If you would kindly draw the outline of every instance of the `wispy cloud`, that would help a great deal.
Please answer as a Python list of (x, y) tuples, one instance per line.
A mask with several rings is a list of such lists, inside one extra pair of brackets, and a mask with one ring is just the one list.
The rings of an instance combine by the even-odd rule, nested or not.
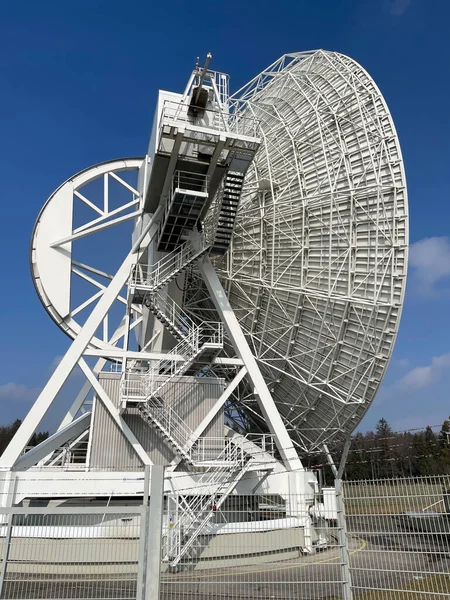
[(396, 361), (399, 366), (403, 368), (407, 368), (411, 365), (410, 360), (405, 358), (406, 359), (399, 359)]
[(450, 352), (437, 357), (433, 357), (430, 364), (425, 366), (416, 367), (411, 370), (394, 384), (398, 389), (422, 389), (434, 383), (439, 380), (444, 372), (450, 369)]
[(436, 293), (436, 286), (441, 282), (450, 279), (450, 239), (447, 237), (429, 237), (421, 240), (411, 245), (410, 249), (409, 262), (413, 277), (419, 291), (425, 295), (432, 295)]
[(34, 387), (30, 387), (26, 385), (13, 382), (9, 382), (4, 384), (0, 385), (0, 400), (13, 400), (24, 401), (28, 402), (35, 399), (39, 393), (39, 389)]
[(63, 357), (62, 355), (56, 355), (52, 361), (52, 362), (49, 369), (52, 374), (56, 368), (57, 368)]
[(430, 364), (412, 368), (407, 373), (392, 384), (388, 386), (382, 386), (377, 395), (377, 405), (395, 397), (397, 398), (405, 393), (410, 394), (415, 391), (422, 390), (432, 385), (440, 380), (444, 374), (450, 373), (450, 353), (446, 353), (432, 358)]

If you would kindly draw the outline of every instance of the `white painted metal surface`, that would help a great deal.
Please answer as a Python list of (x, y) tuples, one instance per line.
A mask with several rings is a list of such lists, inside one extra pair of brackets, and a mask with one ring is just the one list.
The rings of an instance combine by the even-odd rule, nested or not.
[[(108, 274), (104, 278), (104, 284), (100, 283), (97, 279), (89, 276), (97, 271), (88, 265), (76, 263), (72, 256), (73, 241), (95, 234), (126, 220), (139, 217), (141, 200), (138, 192), (130, 187), (117, 173), (140, 169), (143, 158), (110, 161), (82, 171), (68, 180), (55, 191), (46, 202), (39, 215), (32, 235), (31, 248), (31, 269), (34, 284), (40, 299), (50, 316), (70, 337), (75, 338), (80, 331), (81, 327), (76, 315), (89, 305), (93, 304), (103, 294), (108, 281)], [(95, 292), (90, 299), (81, 305), (76, 303), (73, 297), (72, 273), (91, 284)], [(113, 178), (130, 191), (130, 198), (119, 207), (109, 207), (109, 178)], [(96, 204), (83, 194), (83, 187), (100, 178), (103, 178), (103, 207)], [(89, 207), (96, 216), (82, 225), (74, 226), (73, 221), (74, 205), (77, 201)], [(94, 337), (91, 343), (100, 348), (109, 346), (106, 341)]]
[[(33, 279), (39, 296), (50, 316), (74, 340), (0, 460), (0, 469), (5, 470), (3, 503), (17, 502), (26, 497), (86, 495), (125, 496), (143, 494), (143, 468), (161, 462), (166, 468), (166, 490), (177, 507), (167, 553), (173, 567), (195, 558), (203, 536), (214, 523), (215, 513), (226, 504), (232, 513), (235, 495), (278, 495), (285, 499), (286, 517), (301, 520), (303, 551), (311, 553), (321, 519), (316, 476), (302, 467), (301, 456), (351, 433), (369, 406), (386, 369), (398, 329), (406, 279), (408, 222), (406, 186), (400, 149), (392, 119), (377, 86), (357, 63), (338, 53), (319, 51), (284, 56), (229, 99), (227, 76), (196, 67), (184, 94), (160, 93), (147, 158), (115, 160), (85, 170), (64, 183), (44, 205), (33, 233), (31, 257)], [(61, 429), (45, 444), (21, 458), (24, 447), (78, 364), (87, 380), (65, 418)], [(94, 259), (109, 259), (117, 240), (101, 241), (106, 231), (119, 231), (127, 221), (134, 227), (114, 268), (101, 268)], [(85, 463), (51, 462), (66, 447), (55, 447), (58, 440), (72, 448), (85, 443)], [(108, 454), (113, 436), (121, 442), (111, 462), (99, 464), (92, 449), (98, 443)], [(76, 259), (75, 248), (88, 239), (87, 260)], [(79, 298), (76, 282), (93, 287), (90, 296)], [(77, 221), (76, 206), (91, 216)], [(20, 467), (33, 469), (32, 485)], [(101, 195), (94, 200), (89, 191), (94, 184)]]
[[(406, 282), (408, 237), (408, 211), (405, 177), (400, 147), (391, 115), (377, 86), (360, 65), (342, 54), (320, 51), (285, 55), (231, 97), (231, 109), (243, 116), (251, 115), (260, 121), (262, 144), (246, 178), (231, 249), (225, 258), (214, 262), (234, 310), (290, 435), (301, 452), (309, 451), (332, 439), (343, 438), (354, 429), (369, 407), (386, 370), (398, 329)], [(243, 410), (253, 427), (265, 429), (263, 414), (251, 399)]]

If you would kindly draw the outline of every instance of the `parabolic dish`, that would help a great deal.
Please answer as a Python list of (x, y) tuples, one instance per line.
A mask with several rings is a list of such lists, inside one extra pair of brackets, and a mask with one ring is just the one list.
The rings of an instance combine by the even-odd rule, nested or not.
[[(401, 152), (393, 121), (380, 91), (365, 70), (348, 56), (323, 50), (283, 56), (233, 96), (234, 109), (244, 115), (253, 114), (261, 123), (262, 145), (247, 176), (231, 249), (226, 258), (216, 264), (232, 305), (247, 336), (288, 430), (301, 450), (311, 451), (354, 430), (372, 401), (388, 365), (398, 329), (406, 282), (408, 231), (407, 191)], [(248, 403), (248, 417), (257, 421), (258, 405), (253, 401)]]

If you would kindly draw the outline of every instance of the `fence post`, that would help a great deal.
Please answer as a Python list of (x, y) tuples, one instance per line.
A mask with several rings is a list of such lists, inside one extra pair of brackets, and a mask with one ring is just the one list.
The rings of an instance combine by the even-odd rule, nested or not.
[[(4, 541), (2, 560), (0, 575), (0, 598), (3, 597), (3, 588), (6, 575), (8, 561), (14, 520), (14, 515), (11, 511), (7, 516), (7, 526)], [(17, 479), (14, 471), (6, 474), (3, 492), (4, 496), (3, 496), (1, 504), (6, 507), (12, 507), (15, 497)], [(1, 523), (3, 524), (5, 513), (1, 514)]]
[(135, 598), (138, 600), (144, 600), (145, 594), (146, 572), (147, 541), (148, 539), (148, 515), (149, 493), (150, 471), (150, 465), (145, 465), (144, 476), (144, 481), (143, 500), (141, 508), (140, 529), (140, 535), (138, 557), (137, 593)]
[(164, 466), (152, 465), (151, 470), (150, 495), (150, 503), (148, 513), (148, 524), (145, 563), (146, 561), (146, 567), (145, 600), (159, 600), (160, 596), (161, 547), (162, 535), (162, 523), (164, 504)]
[(13, 513), (8, 514), (7, 528), (4, 540), (3, 554), (2, 559), (2, 564), (0, 576), (0, 597), (3, 597), (3, 589), (6, 573), (9, 555), (10, 546), (12, 531), (14, 515)]
[(349, 561), (348, 542), (346, 521), (345, 512), (345, 508), (342, 490), (342, 479), (338, 476), (335, 480), (336, 503), (339, 544), (341, 559), (341, 573), (343, 585), (343, 596), (344, 600), (353, 600), (353, 593), (352, 589), (350, 568)]
[(353, 595), (349, 562), (347, 527), (345, 513), (345, 507), (342, 489), (342, 476), (351, 443), (350, 435), (345, 442), (340, 461), (339, 468), (336, 467), (330, 452), (326, 444), (323, 445), (325, 455), (335, 478), (335, 490), (337, 517), (338, 534), (341, 562), (341, 574), (343, 585), (343, 596), (344, 600), (353, 600)]

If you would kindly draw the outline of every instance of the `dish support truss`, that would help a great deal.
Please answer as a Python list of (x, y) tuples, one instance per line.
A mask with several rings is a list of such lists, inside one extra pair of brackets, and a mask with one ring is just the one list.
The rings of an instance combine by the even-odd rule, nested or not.
[[(401, 151), (395, 127), (382, 95), (368, 73), (353, 60), (339, 53), (320, 51), (284, 55), (230, 98), (233, 111), (252, 116), (260, 121), (262, 142), (244, 187), (231, 248), (225, 259), (213, 262), (278, 408), (296, 445), (305, 453), (319, 449), (323, 444), (342, 440), (353, 431), (372, 402), (386, 370), (397, 335), (406, 285), (408, 246), (408, 212), (406, 182)], [(263, 425), (264, 418), (250, 397), (246, 411), (256, 425)], [(199, 319), (207, 311), (198, 310)]]

